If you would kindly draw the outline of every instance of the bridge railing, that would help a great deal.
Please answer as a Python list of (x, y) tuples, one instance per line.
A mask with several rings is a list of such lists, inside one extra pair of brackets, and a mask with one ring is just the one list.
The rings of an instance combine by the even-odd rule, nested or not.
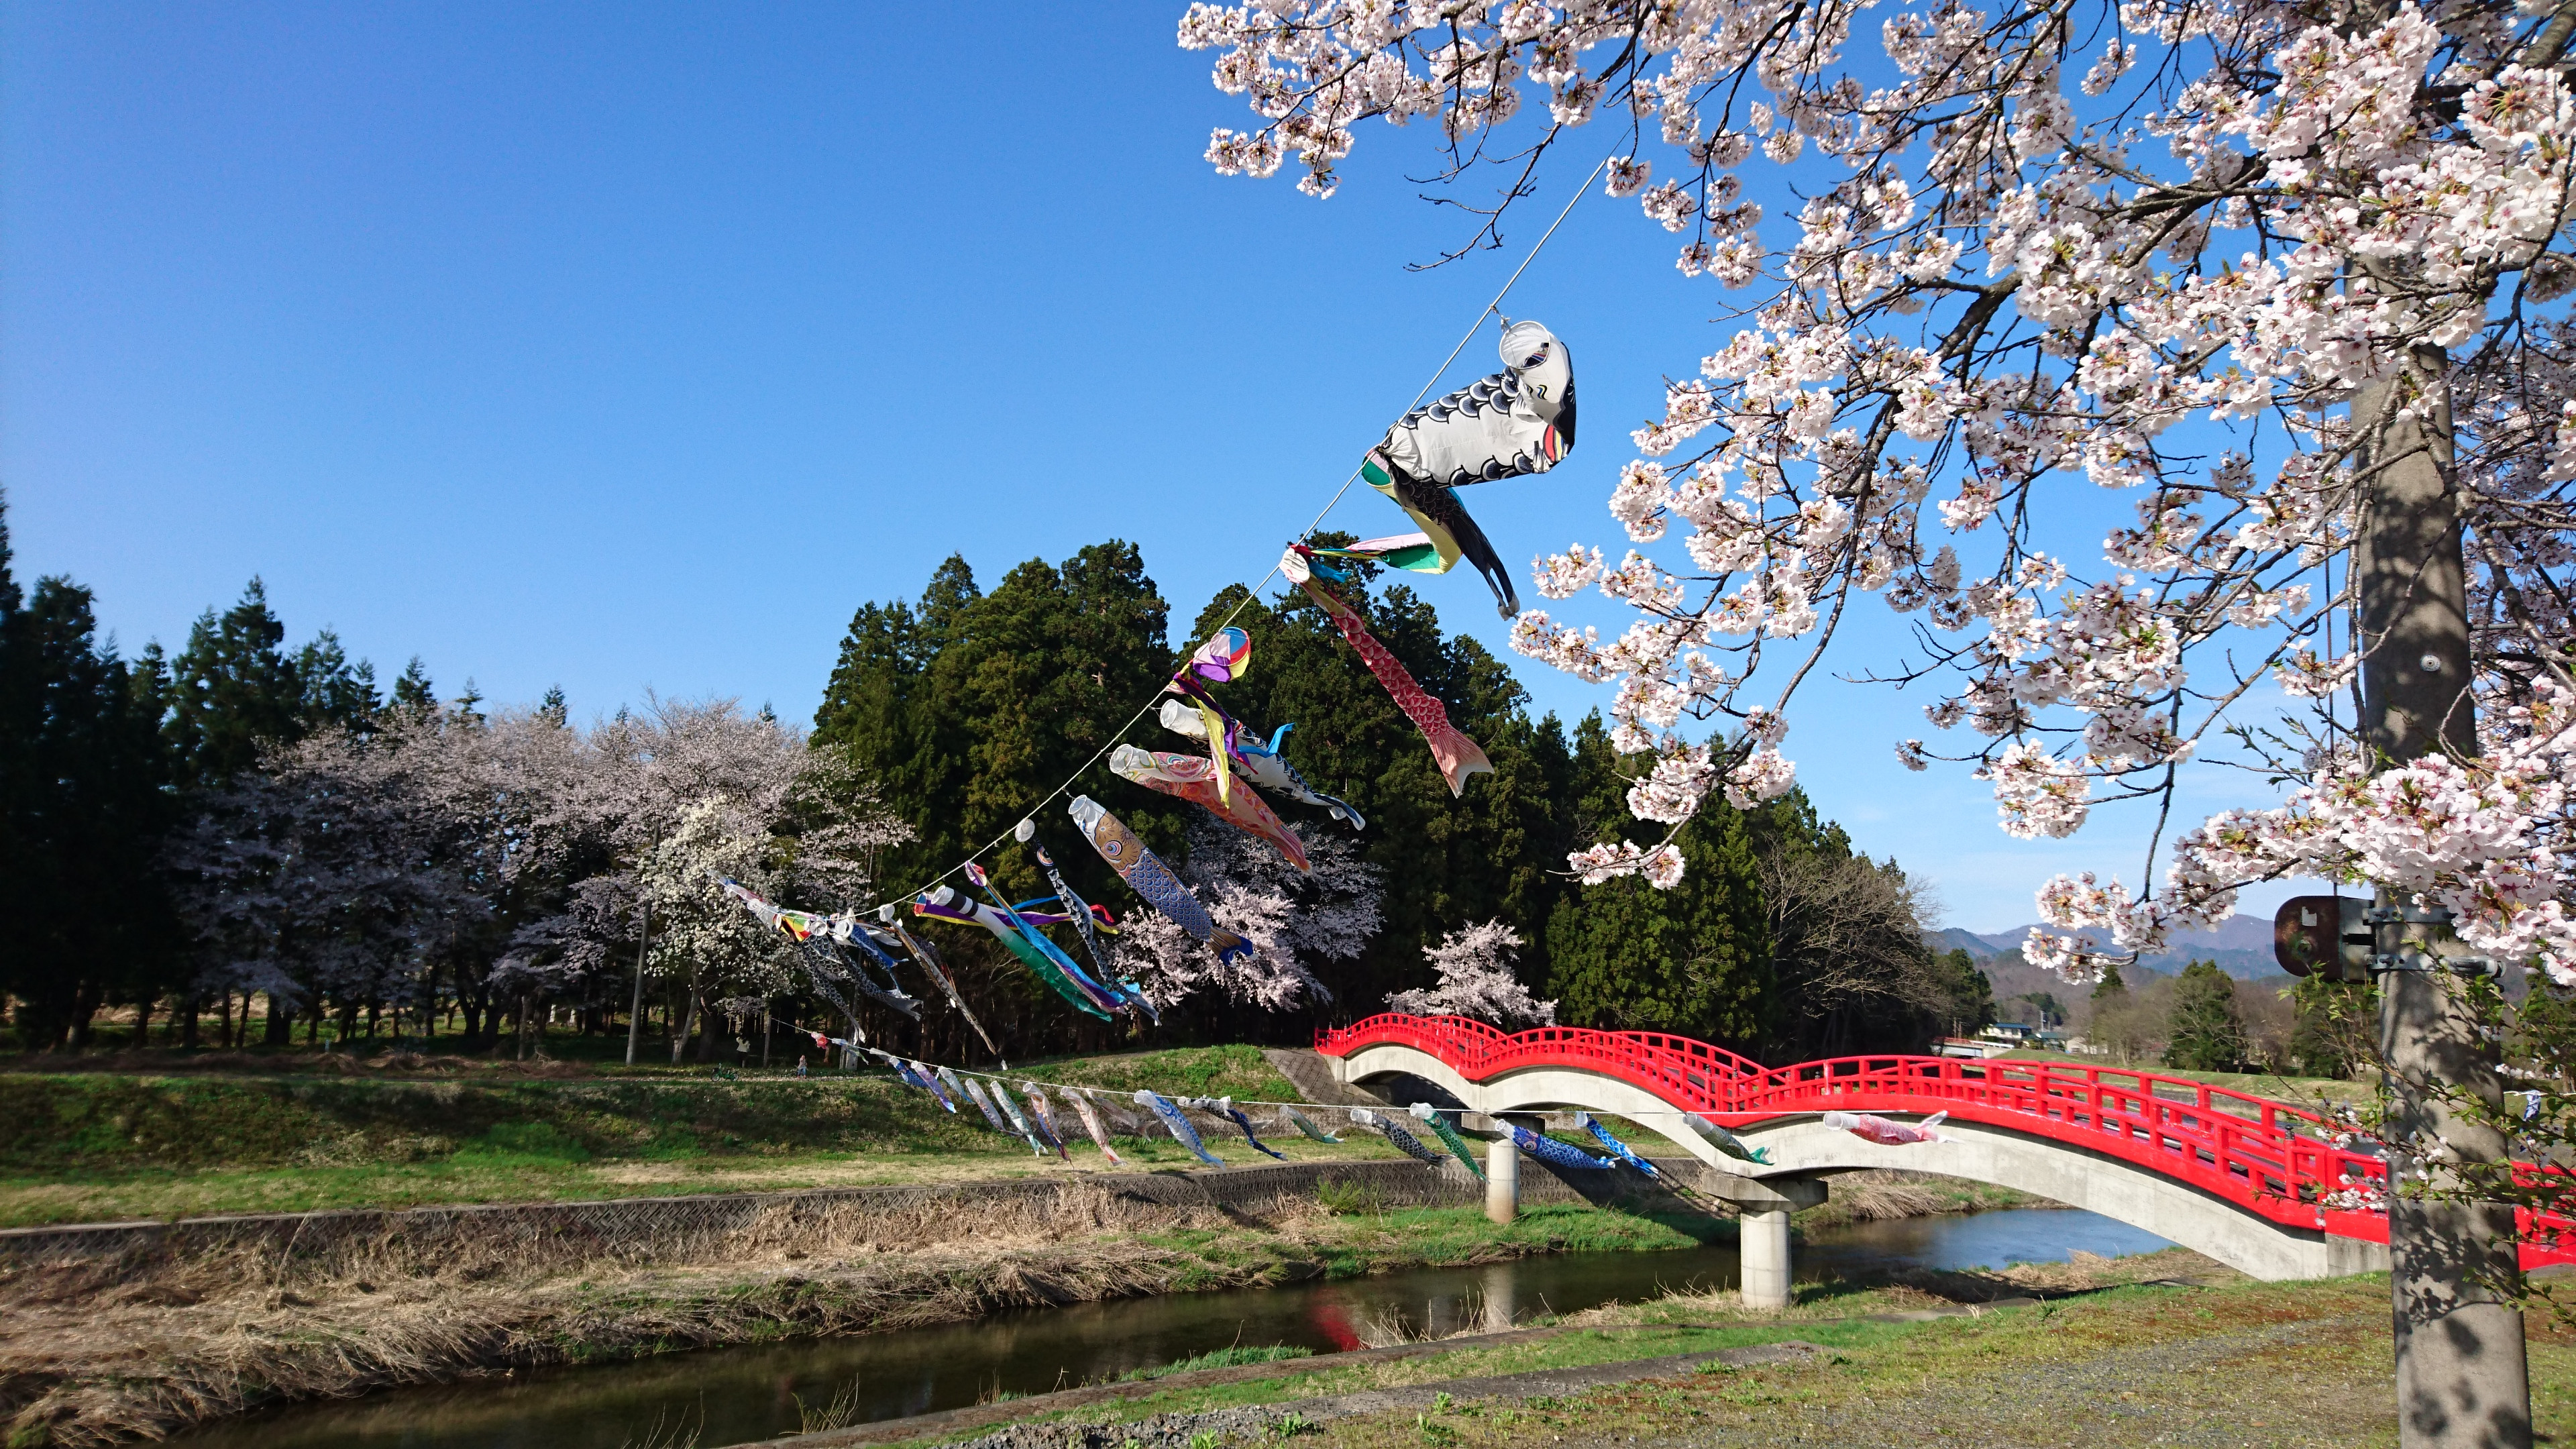
[(1784, 1114), (1830, 1110), (1925, 1112), (1947, 1110), (1962, 1121), (1985, 1122), (2098, 1150), (2220, 1194), (2278, 1221), (2312, 1225), (2324, 1215), (2366, 1210), (2384, 1189), (2386, 1164), (2377, 1156), (2340, 1145), (2341, 1128), (2316, 1113), (2205, 1083), (2133, 1070), (2058, 1063), (1891, 1056), (1843, 1058), (1769, 1070), (1736, 1079), (1728, 1110), (1714, 1115), (1732, 1125)]
[(2191, 1183), (2277, 1221), (2374, 1237), (2384, 1235), (2384, 1220), (2376, 1210), (2387, 1172), (2382, 1159), (2341, 1145), (2341, 1129), (2315, 1113), (2192, 1080), (2120, 1068), (1914, 1056), (1858, 1056), (1767, 1069), (1723, 1048), (1666, 1034), (1551, 1027), (1513, 1034), (1464, 1018), (1387, 1014), (1318, 1035), (1318, 1050), (1338, 1056), (1371, 1044), (1403, 1044), (1428, 1053), (1473, 1082), (1539, 1066), (1587, 1070), (1629, 1083), (1722, 1125), (1739, 1126), (1775, 1116), (1835, 1110), (1951, 1114), (2095, 1150)]

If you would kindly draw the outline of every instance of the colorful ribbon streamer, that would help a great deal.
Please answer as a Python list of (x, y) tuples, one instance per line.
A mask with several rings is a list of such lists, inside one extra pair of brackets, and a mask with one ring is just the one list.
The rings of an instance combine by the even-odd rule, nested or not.
[[(1114, 976), (1097, 934), (1106, 923), (1107, 911), (1083, 901), (1067, 882), (1046, 849), (1035, 841), (1035, 821), (1023, 818), (1015, 829), (1015, 838), (1029, 846), (1065, 910), (1063, 919), (1073, 922), (1100, 981), (1113, 984), (1123, 997), (1122, 1004), (1142, 1011), (1159, 1026), (1159, 1013), (1133, 982)], [(1025, 923), (1036, 920), (1016, 906), (1012, 908)]]
[(1103, 983), (1089, 975), (1037, 928), (1000, 900), (983, 868), (971, 860), (962, 867), (970, 880), (985, 893), (995, 913), (1019, 931), (1025, 939), (1032, 943), (1051, 965), (1083, 995), (1104, 1010), (1133, 1010), (1141, 1000), (1141, 992), (1123, 985)]
[(1046, 951), (1016, 924), (1016, 918), (960, 895), (951, 888), (942, 885), (916, 905), (916, 913), (937, 918), (957, 919), (952, 915), (921, 909), (921, 905), (948, 907), (963, 913), (963, 918), (988, 930), (1017, 958), (1074, 1008), (1104, 1020), (1113, 1019), (1092, 996), (1083, 991)]

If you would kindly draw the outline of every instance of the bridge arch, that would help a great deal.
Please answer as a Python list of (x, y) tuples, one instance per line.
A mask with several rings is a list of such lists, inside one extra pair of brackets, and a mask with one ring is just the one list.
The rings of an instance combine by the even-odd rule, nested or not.
[[(1648, 1034), (1546, 1029), (1513, 1037), (1459, 1018), (1379, 1017), (1318, 1040), (1340, 1080), (1353, 1085), (1403, 1074), (1432, 1083), (1473, 1110), (1493, 1114), (1575, 1108), (1635, 1120), (1717, 1173), (1784, 1186), (1870, 1168), (1902, 1168), (2008, 1187), (2128, 1223), (2263, 1279), (2316, 1278), (2386, 1267), (2385, 1216), (2364, 1209), (2379, 1161), (2332, 1147), (2305, 1113), (2198, 1084), (2105, 1069), (1888, 1057), (1765, 1069), (1702, 1044)], [(1822, 1125), (1821, 1112), (1836, 1109), (1904, 1115), (1951, 1111), (1943, 1130), (1957, 1140), (1889, 1148)], [(1683, 1122), (1690, 1114), (1724, 1125), (1771, 1160), (1760, 1166), (1726, 1155)], [(2337, 1192), (2350, 1207), (2325, 1206)]]

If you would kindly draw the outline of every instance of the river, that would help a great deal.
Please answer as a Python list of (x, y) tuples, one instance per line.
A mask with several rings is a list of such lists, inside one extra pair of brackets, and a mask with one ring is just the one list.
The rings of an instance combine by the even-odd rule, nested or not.
[[(967, 1405), (1000, 1393), (1040, 1393), (1237, 1345), (1297, 1345), (1322, 1353), (1360, 1347), (1365, 1326), (1400, 1321), (1410, 1335), (1441, 1334), (1652, 1297), (1673, 1289), (1732, 1287), (1738, 1265), (1733, 1247), (1672, 1252), (1559, 1255), (1478, 1268), (1423, 1270), (1287, 1288), (1171, 1295), (1002, 1314), (982, 1320), (890, 1333), (703, 1351), (283, 1409), (188, 1433), (167, 1442), (196, 1449), (619, 1449), (673, 1429), (697, 1429), (701, 1445), (748, 1444), (800, 1428), (802, 1402), (817, 1408), (857, 1384), (863, 1419), (872, 1421)], [(2028, 1208), (1846, 1225), (1805, 1235), (1795, 1251), (1803, 1281), (1905, 1265), (1947, 1270), (2069, 1260), (2076, 1251), (2119, 1257), (2169, 1246), (2163, 1240), (2089, 1212)]]

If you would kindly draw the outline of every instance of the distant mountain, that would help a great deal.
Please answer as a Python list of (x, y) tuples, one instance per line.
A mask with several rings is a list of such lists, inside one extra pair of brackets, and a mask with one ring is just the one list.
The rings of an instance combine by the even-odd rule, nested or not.
[[(2166, 951), (2141, 957), (2139, 965), (2164, 974), (2176, 974), (2192, 960), (2211, 960), (2233, 978), (2252, 980), (2282, 974), (2272, 952), (2272, 924), (2269, 919), (2238, 913), (2211, 929), (2175, 932)], [(2033, 927), (2024, 926), (2004, 933), (1974, 933), (1956, 927), (1926, 934), (1935, 951), (1963, 949), (1980, 961), (2017, 952)], [(2079, 937), (2102, 949), (2110, 947), (2107, 938), (2094, 933), (2079, 933)]]

